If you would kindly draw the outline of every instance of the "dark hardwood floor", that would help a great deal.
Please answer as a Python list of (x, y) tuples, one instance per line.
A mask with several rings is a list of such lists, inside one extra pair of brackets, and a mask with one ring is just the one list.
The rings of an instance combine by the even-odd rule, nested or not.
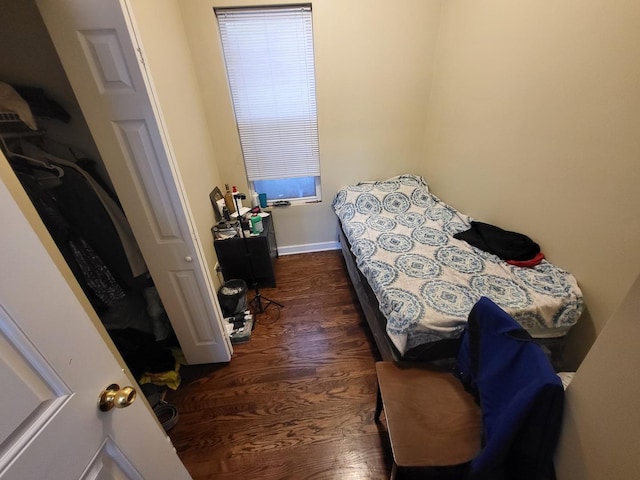
[(235, 345), (231, 363), (181, 367), (182, 383), (176, 392), (170, 391), (166, 399), (178, 406), (179, 422), (169, 434), (182, 460), (194, 479), (389, 479), (391, 459), (388, 442), (373, 420), (376, 397), (375, 363), (377, 352), (353, 290), (340, 250), (280, 257), (276, 262), (277, 289), (261, 289), (262, 295), (285, 305), (282, 309), (272, 305), (259, 317), (249, 342)]

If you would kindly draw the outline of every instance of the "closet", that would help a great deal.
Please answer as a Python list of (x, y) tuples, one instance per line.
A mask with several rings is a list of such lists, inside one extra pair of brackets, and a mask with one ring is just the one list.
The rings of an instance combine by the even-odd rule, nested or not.
[(0, 50), (3, 60), (0, 65), (0, 147), (81, 287), (134, 376), (139, 380), (148, 373), (160, 375), (175, 371), (179, 345), (138, 245), (117, 198), (36, 6), (31, 1), (19, 2), (0, 0), (1, 19)]

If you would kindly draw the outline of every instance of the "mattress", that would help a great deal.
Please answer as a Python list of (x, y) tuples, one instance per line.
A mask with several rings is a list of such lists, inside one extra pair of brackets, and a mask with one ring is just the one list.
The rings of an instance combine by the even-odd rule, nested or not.
[(452, 236), (470, 228), (472, 218), (461, 213), (432, 194), (424, 178), (413, 175), (401, 175), (382, 181), (368, 181), (345, 186), (337, 192), (333, 205), (356, 260), (357, 266), (373, 290), (381, 311), (387, 320), (386, 332), (401, 355), (421, 345), (460, 337), (472, 307), (483, 296), (491, 299), (508, 313), (535, 338), (554, 338), (564, 336), (577, 321), (583, 310), (582, 294), (573, 275), (544, 260), (534, 267), (525, 268), (509, 264), (500, 258)]

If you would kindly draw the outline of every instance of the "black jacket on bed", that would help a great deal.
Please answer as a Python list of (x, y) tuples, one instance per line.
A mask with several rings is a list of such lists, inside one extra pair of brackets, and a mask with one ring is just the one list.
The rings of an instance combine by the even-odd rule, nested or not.
[(540, 246), (524, 234), (504, 230), (496, 226), (480, 222), (472, 221), (470, 229), (455, 234), (454, 238), (462, 240), (476, 247), (493, 254), (505, 260), (523, 261), (532, 259), (540, 253)]

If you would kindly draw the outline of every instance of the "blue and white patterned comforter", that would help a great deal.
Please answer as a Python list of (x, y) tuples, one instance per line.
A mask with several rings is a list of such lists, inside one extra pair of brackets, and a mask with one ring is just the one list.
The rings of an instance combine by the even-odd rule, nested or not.
[(505, 310), (535, 337), (555, 337), (564, 335), (577, 321), (583, 310), (582, 295), (574, 276), (545, 261), (532, 268), (524, 268), (511, 265), (497, 257), (452, 237), (455, 233), (469, 229), (471, 219), (431, 194), (423, 177), (404, 175), (379, 182), (363, 182), (345, 187), (338, 192), (332, 204), (355, 255), (358, 267), (367, 279), (377, 298), (382, 312), (387, 319), (387, 332), (401, 354), (417, 345), (460, 336), (472, 307), (481, 296), (488, 297)]

